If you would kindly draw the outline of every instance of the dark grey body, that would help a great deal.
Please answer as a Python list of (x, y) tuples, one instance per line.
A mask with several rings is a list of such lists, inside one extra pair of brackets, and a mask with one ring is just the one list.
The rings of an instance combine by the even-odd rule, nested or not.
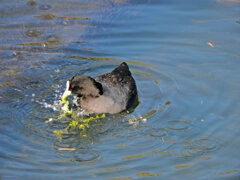
[(124, 61), (122, 64), (111, 72), (105, 74), (98, 77), (94, 80), (94, 79), (88, 76), (82, 75), (78, 75), (74, 77), (70, 80), (70, 86), (69, 90), (74, 94), (79, 94), (78, 105), (89, 114), (94, 113), (109, 113), (113, 114), (118, 113), (127, 109), (131, 107), (135, 101), (137, 96), (137, 89), (135, 81), (132, 76), (127, 64)]

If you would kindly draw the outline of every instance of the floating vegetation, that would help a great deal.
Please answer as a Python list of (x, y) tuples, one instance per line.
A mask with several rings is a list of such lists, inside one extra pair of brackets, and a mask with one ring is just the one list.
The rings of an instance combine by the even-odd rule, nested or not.
[[(68, 92), (63, 94), (62, 101), (63, 106), (62, 107), (62, 114), (55, 120), (59, 120), (62, 119), (66, 117), (72, 117), (73, 119), (73, 120), (69, 122), (67, 127), (63, 130), (57, 130), (53, 131), (54, 135), (60, 140), (62, 140), (62, 136), (65, 134), (69, 134), (72, 131), (76, 131), (80, 130), (81, 134), (82, 132), (83, 137), (86, 137), (87, 132), (87, 128), (91, 127), (90, 126), (90, 123), (95, 122), (100, 119), (104, 119), (105, 118), (105, 114), (97, 114), (95, 117), (93, 116), (85, 118), (78, 118), (77, 116), (72, 109), (69, 109), (69, 101), (65, 99), (71, 94), (69, 93)], [(54, 120), (53, 118), (48, 118), (50, 119), (46, 122), (50, 122)], [(67, 84), (67, 88), (68, 90), (69, 85), (68, 81)]]
[(122, 62), (120, 60), (112, 58), (103, 58), (93, 57), (89, 57), (75, 56), (70, 56), (66, 58), (69, 59), (74, 59), (83, 60), (94, 61), (98, 62), (99, 61), (117, 61)]
[(122, 144), (120, 145), (112, 146), (115, 148), (128, 147), (126, 144)]
[(237, 170), (233, 170), (229, 171), (220, 173), (220, 175), (227, 175), (231, 173), (237, 172)]
[(117, 178), (105, 179), (106, 180), (131, 180), (133, 178), (129, 177), (120, 177), (122, 178)]
[[(130, 119), (128, 120), (130, 124), (134, 124), (139, 122), (140, 121), (146, 122), (147, 121), (147, 117), (148, 118), (154, 114), (158, 111), (159, 107), (155, 108), (154, 110), (152, 110), (145, 115), (136, 119)], [(167, 106), (171, 104), (171, 102), (169, 101), (167, 101), (160, 110), (161, 113)]]
[(80, 41), (76, 41), (71, 43), (83, 44), (84, 42), (84, 44), (89, 42)]
[(168, 155), (172, 153), (175, 153), (177, 151), (173, 150), (171, 151), (167, 151), (158, 153), (158, 155)]
[(76, 151), (76, 148), (58, 148), (59, 151)]
[[(69, 134), (72, 131), (76, 131), (80, 130), (80, 131), (83, 135), (83, 137), (86, 137), (87, 132), (87, 128), (91, 127), (90, 126), (90, 123), (95, 122), (100, 119), (104, 119), (105, 118), (105, 114), (98, 115), (91, 117), (80, 119), (82, 118), (77, 118), (77, 117), (73, 111), (68, 109), (68, 103), (66, 103), (62, 108), (62, 109), (64, 113), (58, 118), (55, 120), (59, 120), (65, 117), (69, 117), (69, 116), (75, 119), (69, 122), (67, 127), (63, 130), (57, 130), (53, 131), (54, 135), (60, 140), (61, 140), (63, 135), (65, 134)], [(50, 118), (48, 122), (53, 121), (53, 118)]]
[(27, 4), (29, 6), (36, 6), (38, 4), (36, 2), (31, 0), (32, 1), (28, 1)]
[(74, 17), (57, 17), (57, 19), (66, 20), (90, 20), (90, 18)]
[[(41, 42), (25, 43), (21, 44), (17, 44), (17, 45), (24, 46), (34, 46), (49, 47), (54, 47), (62, 44), (62, 42), (60, 38), (56, 36), (52, 36), (48, 37), (45, 41)], [(36, 31), (27, 31), (25, 35), (32, 38), (34, 37), (37, 38), (35, 37), (40, 37), (41, 35), (41, 33)]]
[(183, 169), (193, 165), (192, 163), (189, 164), (177, 166), (174, 167), (177, 169)]
[(54, 135), (60, 140), (62, 139), (63, 132), (58, 130), (54, 130), (56, 131), (53, 131)]
[(141, 177), (146, 177), (157, 176), (161, 176), (161, 174), (151, 174), (147, 172), (142, 172), (144, 173), (137, 173), (136, 176)]
[(56, 18), (56, 16), (52, 14), (44, 14), (46, 15), (35, 16), (33, 17), (41, 19), (42, 20), (52, 20)]
[(202, 160), (209, 160), (213, 158), (211, 157), (206, 157), (204, 158), (200, 159)]
[(142, 154), (138, 155), (135, 155), (122, 158), (122, 160), (128, 160), (140, 158), (144, 156), (146, 154)]
[(44, 44), (42, 43), (25, 43), (23, 44), (18, 44), (16, 45), (27, 46), (44, 46)]
[(102, 169), (99, 171), (106, 172), (119, 170), (124, 170), (124, 168), (112, 168), (108, 169)]
[(91, 117), (84, 119), (80, 120), (76, 119), (70, 122), (68, 128), (67, 126), (68, 131), (70, 129), (74, 129), (85, 130), (87, 130), (85, 129), (90, 127), (90, 122), (92, 122), (99, 119), (103, 119), (105, 118), (105, 114), (101, 114), (103, 115), (98, 116), (100, 115), (96, 115), (96, 117)]
[(42, 35), (40, 31), (30, 30), (26, 32), (25, 35), (31, 38), (41, 37), (40, 36)]
[(210, 47), (215, 48), (215, 46), (210, 42), (207, 43)]
[[(45, 15), (33, 16), (36, 18), (43, 20), (51, 20), (56, 19), (68, 21), (73, 20), (91, 20), (90, 18), (80, 17), (56, 17), (55, 15), (51, 14), (43, 14)], [(46, 6), (42, 8), (46, 8), (44, 10), (48, 8), (49, 8), (50, 10), (51, 6)]]

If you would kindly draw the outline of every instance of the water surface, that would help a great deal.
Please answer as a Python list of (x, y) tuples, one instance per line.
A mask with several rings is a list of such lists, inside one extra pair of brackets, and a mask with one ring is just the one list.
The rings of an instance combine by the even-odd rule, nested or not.
[[(0, 1), (0, 152), (0, 179), (110, 179), (114, 180), (131, 179), (240, 179), (240, 156), (239, 149), (240, 85), (239, 37), (240, 27), (239, 20), (240, 4), (239, 0), (204, 0), (200, 1), (152, 0), (137, 1), (133, 0), (67, 1), (32, 1)], [(65, 129), (73, 118), (69, 117), (48, 122), (49, 118), (57, 118), (62, 114), (60, 99), (68, 79), (78, 73), (96, 76), (110, 71), (124, 61), (128, 63), (138, 86), (139, 104), (134, 110), (116, 115), (110, 115), (91, 124), (85, 135), (78, 131), (58, 137), (52, 132)]]

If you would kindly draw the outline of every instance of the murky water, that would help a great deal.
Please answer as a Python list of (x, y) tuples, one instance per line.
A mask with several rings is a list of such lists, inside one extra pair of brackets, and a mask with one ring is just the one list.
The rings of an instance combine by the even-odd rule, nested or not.
[[(0, 179), (109, 179), (113, 180), (138, 179), (240, 179), (240, 130), (239, 126), (240, 110), (240, 65), (239, 56), (240, 41), (239, 37), (240, 27), (239, 20), (240, 4), (239, 0), (204, 0), (200, 1), (154, 0), (139, 1), (123, 0), (78, 1), (78, 0), (65, 1), (1, 0), (0, 5), (0, 150)], [(66, 80), (78, 73), (94, 76), (111, 71), (123, 61), (127, 61), (137, 84), (139, 96), (139, 104), (132, 112), (115, 115), (110, 115), (91, 124), (84, 135), (78, 131), (57, 137), (53, 132), (67, 127), (71, 117), (45, 123), (51, 118), (58, 118), (61, 113), (60, 97), (64, 90)]]

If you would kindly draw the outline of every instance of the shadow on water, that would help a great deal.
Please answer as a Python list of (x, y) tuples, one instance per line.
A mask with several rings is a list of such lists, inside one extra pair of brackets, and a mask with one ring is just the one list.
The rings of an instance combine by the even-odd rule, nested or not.
[[(239, 176), (238, 129), (239, 110), (239, 54), (236, 48), (240, 44), (237, 39), (239, 24), (236, 5), (240, 2), (227, 0), (217, 1), (206, 0), (197, 3), (170, 1), (129, 1), (125, 0), (85, 1), (30, 1), (4, 1), (0, 2), (0, 106), (0, 178), (7, 179), (45, 178), (76, 179), (110, 179), (114, 180), (143, 178), (144, 179), (173, 179), (177, 178), (192, 179), (218, 179), (231, 178), (236, 180)], [(62, 114), (61, 96), (65, 88), (66, 81), (77, 73), (89, 75), (93, 77), (109, 72), (123, 61), (127, 62), (136, 81), (138, 90), (138, 100), (135, 107), (119, 114), (97, 119), (90, 123), (84, 132), (78, 129), (65, 130), (74, 118), (70, 116), (59, 118)], [(74, 104), (71, 97), (70, 105)]]

